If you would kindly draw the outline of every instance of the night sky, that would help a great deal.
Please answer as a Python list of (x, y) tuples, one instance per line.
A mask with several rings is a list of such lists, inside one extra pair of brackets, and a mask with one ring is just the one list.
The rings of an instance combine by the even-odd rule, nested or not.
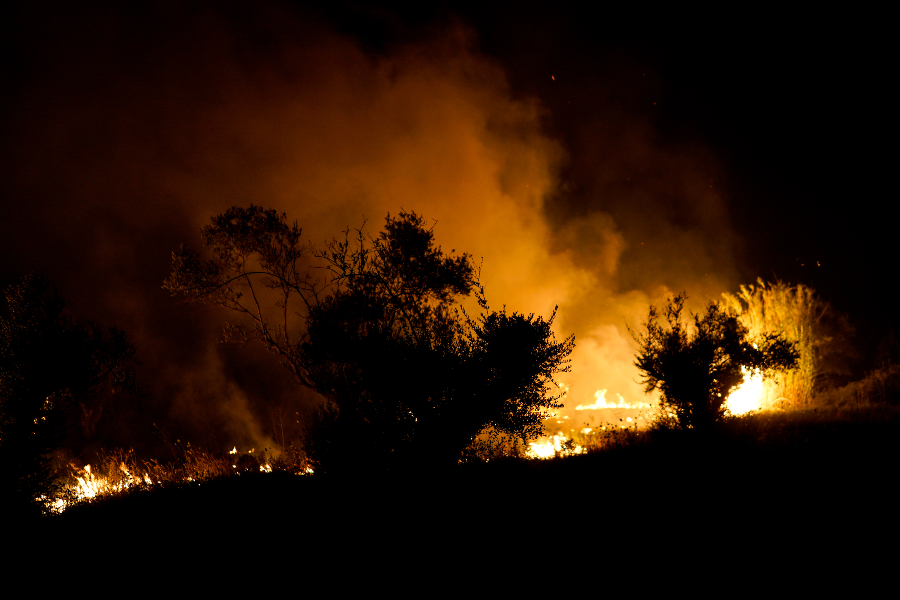
[(104, 443), (132, 446), (152, 437), (154, 421), (171, 433), (214, 446), (279, 442), (278, 423), (290, 427), (318, 400), (293, 384), (274, 358), (258, 347), (234, 348), (215, 343), (226, 314), (182, 304), (160, 288), (177, 244), (199, 245), (199, 228), (232, 205), (257, 204), (285, 211), (316, 244), (362, 224), (375, 234), (387, 213), (413, 209), (434, 221), (438, 244), (476, 256), (491, 305), (547, 315), (559, 303), (558, 335), (577, 334), (568, 405), (590, 403), (597, 388), (642, 400), (626, 325), (639, 326), (650, 305), (685, 289), (697, 307), (758, 278), (810, 285), (856, 326), (857, 374), (872, 366), (879, 342), (899, 327), (893, 283), (893, 192), (884, 184), (895, 123), (888, 116), (889, 49), (885, 18), (861, 14), (648, 12), (603, 8), (586, 13), (559, 3), (428, 4), (412, 10), (389, 4), (338, 4), (326, 9), (291, 2), (102, 4), (36, 2), (3, 11), (2, 200), (0, 283), (8, 285), (30, 271), (44, 272), (77, 316), (128, 330), (137, 348), (142, 401), (107, 412)]

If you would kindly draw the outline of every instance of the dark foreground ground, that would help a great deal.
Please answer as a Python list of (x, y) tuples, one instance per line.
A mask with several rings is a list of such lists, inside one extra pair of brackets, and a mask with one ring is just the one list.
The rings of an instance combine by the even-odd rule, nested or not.
[(842, 522), (852, 513), (873, 522), (892, 516), (898, 495), (898, 460), (900, 456), (900, 413), (890, 407), (847, 414), (772, 416), (735, 421), (719, 434), (704, 437), (673, 432), (634, 436), (604, 450), (584, 455), (540, 461), (507, 460), (460, 467), (452, 471), (391, 475), (340, 477), (250, 473), (218, 480), (140, 492), (96, 504), (75, 507), (61, 515), (41, 520), (42, 535), (92, 539), (151, 538), (181, 541), (197, 537), (224, 536), (232, 540), (283, 541), (304, 545), (311, 553), (317, 543), (336, 546), (362, 540), (377, 545), (378, 540), (413, 538), (422, 540), (498, 538), (529, 532), (535, 544), (555, 525), (568, 536), (604, 528), (703, 528), (734, 520), (759, 523)]
[(651, 585), (697, 592), (719, 576), (768, 589), (787, 573), (804, 590), (809, 581), (828, 582), (832, 574), (868, 585), (874, 575), (892, 573), (898, 529), (900, 411), (890, 407), (837, 414), (770, 415), (732, 421), (718, 435), (702, 437), (670, 432), (619, 437), (621, 442), (591, 454), (541, 461), (510, 460), (463, 466), (450, 471), (346, 478), (253, 473), (147, 491), (71, 509), (5, 536), (13, 561), (82, 568), (95, 579), (115, 571), (129, 590), (165, 582), (165, 589), (204, 588), (212, 581), (227, 594), (235, 582), (272, 581), (303, 587), (310, 581), (328, 587), (329, 593), (371, 594), (372, 586), (430, 596), (449, 590), (470, 595), (475, 591), (525, 595), (600, 593), (613, 581), (633, 591)]

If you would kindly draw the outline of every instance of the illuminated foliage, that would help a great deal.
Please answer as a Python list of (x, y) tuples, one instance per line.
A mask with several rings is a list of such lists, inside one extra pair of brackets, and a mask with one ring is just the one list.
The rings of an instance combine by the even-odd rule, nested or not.
[(551, 327), (553, 319), (490, 310), (480, 288), (477, 295), (483, 312), (474, 319), (454, 308), (457, 299), (476, 290), (476, 274), (468, 254), (447, 256), (434, 244), (433, 233), (419, 214), (402, 212), (386, 219), (384, 230), (374, 239), (359, 229), (319, 251), (301, 243), (298, 224), (287, 225), (286, 215), (252, 206), (231, 209), (203, 230), (203, 239), (213, 255), (210, 260), (182, 247), (174, 253), (172, 274), (164, 286), (192, 301), (201, 301), (241, 313), (253, 323), (253, 330), (230, 327), (231, 337), (256, 338), (281, 357), (298, 382), (320, 393), (326, 400), (307, 430), (305, 446), (318, 471), (404, 468), (421, 464), (454, 464), (477, 435), (488, 427), (528, 441), (542, 434), (542, 410), (560, 406), (552, 393), (554, 375), (566, 370), (574, 339), (556, 342)]
[(0, 471), (5, 489), (0, 491), (5, 499), (16, 498), (23, 503), (38, 506), (35, 499), (52, 491), (53, 485), (47, 454), (57, 447), (73, 420), (77, 417), (85, 434), (89, 436), (103, 408), (103, 391), (133, 389), (132, 373), (125, 367), (135, 351), (122, 332), (115, 329), (105, 330), (92, 323), (72, 320), (65, 312), (63, 299), (48, 290), (49, 284), (39, 276), (31, 275), (4, 290), (4, 304), (0, 309)]
[(818, 385), (829, 375), (840, 371), (841, 353), (846, 354), (849, 344), (835, 344), (836, 339), (846, 341), (850, 334), (850, 328), (846, 321), (832, 311), (829, 305), (817, 297), (812, 289), (801, 284), (789, 285), (782, 282), (768, 283), (759, 279), (756, 285), (741, 286), (739, 294), (722, 294), (725, 307), (739, 315), (740, 321), (754, 337), (770, 332), (780, 332), (786, 340), (794, 343), (799, 355), (796, 367), (782, 373), (764, 385), (764, 407), (772, 406), (801, 408), (808, 406)]
[(796, 365), (798, 354), (793, 344), (777, 334), (767, 333), (750, 340), (747, 329), (738, 318), (714, 303), (708, 305), (705, 314), (692, 314), (693, 329), (681, 318), (686, 295), (682, 294), (668, 301), (664, 314), (666, 325), (661, 324), (658, 310), (651, 305), (645, 328), (647, 333), (633, 334), (640, 347), (634, 363), (642, 373), (646, 391), (660, 390), (662, 419), (671, 418), (678, 427), (689, 429), (707, 430), (725, 416), (724, 403), (728, 395), (743, 382), (742, 367), (769, 376), (777, 371), (792, 368)]

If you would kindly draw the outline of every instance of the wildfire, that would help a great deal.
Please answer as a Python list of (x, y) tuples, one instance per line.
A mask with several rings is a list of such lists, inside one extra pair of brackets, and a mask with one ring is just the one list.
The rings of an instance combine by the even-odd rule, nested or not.
[(543, 441), (535, 442), (530, 443), (526, 455), (531, 458), (539, 458), (543, 459), (552, 458), (558, 455), (563, 456), (584, 453), (584, 448), (560, 432), (560, 433), (549, 437)]
[[(598, 428), (586, 427), (578, 431), (573, 427), (567, 430), (571, 432), (568, 436), (562, 429), (555, 434), (548, 434), (534, 442), (530, 442), (526, 453), (526, 457), (543, 459), (585, 453), (587, 448), (576, 440), (600, 431), (627, 429), (640, 426), (639, 421), (645, 421), (641, 412), (636, 416), (629, 416), (617, 413), (618, 422), (615, 426), (611, 423)], [(598, 389), (594, 394), (595, 401), (591, 404), (575, 406), (575, 410), (617, 410), (622, 409), (633, 410), (652, 409), (654, 405), (646, 402), (627, 402), (621, 394), (616, 393), (617, 401), (610, 401), (606, 400), (607, 389)], [(555, 412), (549, 412), (544, 416), (547, 423), (554, 419), (557, 424), (568, 423), (569, 415), (562, 416)]]
[(70, 505), (83, 501), (88, 501), (101, 495), (117, 493), (138, 485), (145, 484), (149, 485), (154, 483), (146, 473), (143, 477), (134, 475), (124, 462), (120, 462), (118, 468), (123, 474), (114, 480), (95, 474), (90, 464), (86, 464), (83, 470), (71, 465), (73, 483), (67, 486), (67, 492), (64, 498), (49, 499), (41, 497), (52, 513), (60, 513), (66, 510)]
[(193, 448), (188, 443), (187, 447), (178, 447), (184, 453), (182, 458), (172, 463), (161, 464), (154, 460), (138, 461), (128, 453), (120, 453), (100, 459), (99, 464), (94, 466), (87, 464), (81, 469), (71, 463), (63, 492), (59, 498), (40, 498), (50, 512), (59, 514), (79, 502), (90, 502), (96, 498), (117, 494), (137, 486), (149, 486), (185, 483), (198, 483), (218, 477), (234, 476), (253, 471), (269, 473), (279, 470), (301, 475), (310, 475), (314, 471), (295, 450), (278, 450), (274, 455), (267, 449), (258, 453), (255, 448), (245, 452), (239, 451), (235, 446), (232, 450), (217, 454)]
[(731, 392), (725, 404), (726, 408), (734, 415), (738, 415), (745, 414), (752, 411), (761, 409), (764, 395), (764, 390), (762, 376), (758, 371), (752, 372), (745, 367), (742, 367), (743, 377), (743, 381), (739, 387)]
[(608, 402), (605, 397), (607, 389), (600, 389), (595, 392), (595, 403), (588, 405), (580, 405), (576, 406), (575, 410), (619, 409), (639, 409), (648, 408), (652, 407), (649, 403), (639, 402), (632, 404), (625, 401), (621, 394), (615, 394), (618, 398), (618, 402)]

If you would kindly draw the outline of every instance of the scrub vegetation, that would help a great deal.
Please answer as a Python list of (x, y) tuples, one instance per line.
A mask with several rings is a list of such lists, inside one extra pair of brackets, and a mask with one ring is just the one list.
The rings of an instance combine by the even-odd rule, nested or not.
[[(298, 223), (289, 224), (285, 214), (252, 206), (231, 208), (202, 230), (209, 258), (182, 246), (173, 255), (173, 270), (164, 287), (190, 301), (226, 308), (242, 318), (225, 329), (229, 340), (257, 340), (278, 356), (299, 384), (320, 394), (325, 400), (304, 434), (304, 450), (318, 472), (367, 472), (454, 466), (478, 436), (490, 429), (526, 443), (542, 435), (545, 411), (562, 407), (554, 376), (567, 370), (575, 336), (556, 342), (552, 327), (556, 311), (548, 318), (490, 309), (469, 255), (444, 255), (423, 217), (413, 212), (386, 217), (384, 230), (373, 238), (360, 229), (319, 249), (303, 243)], [(459, 299), (475, 293), (481, 313), (473, 317), (458, 307)]]
[[(284, 447), (213, 453), (157, 432), (170, 451), (167, 457), (143, 458), (128, 450), (99, 450), (89, 464), (73, 460), (54, 472), (49, 457), (69, 429), (84, 428), (92, 407), (110, 401), (110, 394), (137, 389), (127, 367), (134, 353), (124, 333), (73, 319), (45, 280), (33, 276), (7, 289), (3, 326), (3, 427), (0, 448), (16, 491), (5, 498), (25, 498), (32, 514), (63, 513), (51, 518), (58, 523), (113, 522), (140, 514), (176, 522), (192, 510), (220, 516), (238, 503), (263, 510), (276, 498), (303, 496), (307, 510), (336, 511), (363, 487), (387, 493), (396, 509), (398, 493), (431, 494), (427, 504), (449, 510), (464, 499), (458, 490), (479, 489), (493, 499), (517, 489), (525, 496), (555, 487), (583, 486), (599, 477), (626, 483), (633, 492), (668, 496), (730, 486), (769, 492), (804, 494), (845, 471), (862, 491), (878, 483), (877, 473), (900, 455), (900, 373), (891, 339), (886, 341), (877, 367), (861, 380), (840, 384), (827, 374), (837, 352), (828, 346), (846, 338), (848, 330), (807, 287), (760, 283), (684, 319), (684, 294), (673, 298), (661, 312), (651, 307), (643, 329), (633, 334), (639, 346), (634, 360), (649, 390), (662, 391), (662, 409), (647, 429), (609, 423), (574, 434), (550, 460), (527, 458), (528, 442), (542, 434), (545, 410), (559, 406), (560, 396), (552, 394), (554, 374), (565, 371), (574, 340), (555, 341), (550, 319), (490, 310), (467, 255), (444, 256), (422, 218), (410, 212), (387, 218), (384, 230), (374, 239), (360, 231), (319, 251), (301, 245), (299, 228), (277, 213), (250, 206), (220, 215), (203, 232), (210, 255), (179, 248), (166, 287), (190, 300), (224, 307), (246, 318), (225, 328), (229, 340), (258, 340), (279, 356), (298, 383), (320, 393), (324, 403), (302, 439)], [(794, 401), (760, 404), (760, 410), (731, 415), (723, 402), (749, 369), (778, 374), (776, 392)], [(482, 313), (475, 318), (458, 308), (457, 299), (471, 292), (478, 300)], [(56, 379), (39, 377), (48, 364), (58, 366)], [(311, 271), (314, 260), (324, 261), (322, 271)]]

